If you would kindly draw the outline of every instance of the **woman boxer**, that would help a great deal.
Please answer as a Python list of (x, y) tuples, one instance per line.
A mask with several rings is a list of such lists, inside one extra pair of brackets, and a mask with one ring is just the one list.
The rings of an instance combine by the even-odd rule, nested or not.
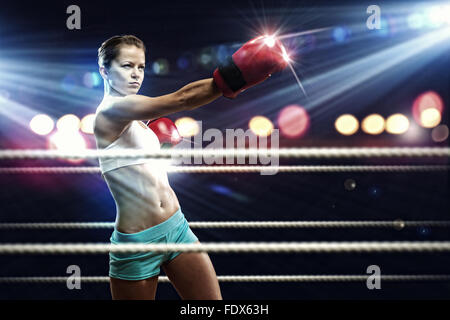
[[(280, 43), (267, 45), (259, 38), (245, 44), (226, 64), (215, 70), (213, 78), (195, 81), (172, 93), (157, 97), (149, 97), (137, 94), (144, 80), (145, 56), (145, 45), (139, 38), (130, 35), (112, 37), (104, 42), (98, 50), (99, 71), (104, 81), (104, 97), (97, 109), (94, 127), (94, 132), (98, 149), (140, 149), (158, 151), (165, 132), (158, 131), (156, 121), (164, 121), (169, 130), (177, 130), (168, 119), (159, 119), (168, 114), (189, 110), (208, 104), (222, 95), (232, 98), (245, 89), (266, 79), (271, 73), (283, 69), (286, 65), (280, 54)], [(127, 243), (198, 243), (198, 239), (190, 228), (182, 212), (176, 195), (169, 184), (166, 172), (153, 160), (148, 158), (132, 159), (117, 159), (99, 158), (100, 168), (116, 204), (117, 212), (115, 227), (110, 240), (112, 244)], [(207, 253), (173, 252), (163, 253), (145, 252), (141, 253), (110, 253), (110, 286), (113, 299), (155, 299), (158, 277), (161, 267), (182, 299), (223, 299), (214, 268)], [(149, 127), (143, 124), (143, 119), (152, 121)]]

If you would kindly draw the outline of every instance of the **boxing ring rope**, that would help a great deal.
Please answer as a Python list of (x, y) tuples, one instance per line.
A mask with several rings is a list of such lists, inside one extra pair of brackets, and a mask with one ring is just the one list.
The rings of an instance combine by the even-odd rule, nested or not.
[(159, 159), (191, 157), (243, 157), (247, 158), (252, 156), (265, 157), (294, 158), (349, 158), (410, 157), (437, 157), (441, 158), (450, 156), (450, 148), (440, 147), (380, 147), (324, 148), (291, 148), (269, 149), (254, 148), (240, 149), (163, 149), (159, 151), (132, 150), (128, 149), (116, 150), (97, 150), (93, 149), (73, 151), (51, 150), (7, 150), (9, 149), (0, 150), (0, 159), (54, 159), (58, 158), (75, 159), (86, 158), (95, 159), (100, 157), (105, 158), (152, 158)]
[[(425, 220), (421, 221), (410, 221), (396, 220), (392, 221), (386, 220), (380, 220), (378, 221), (194, 221), (188, 222), (191, 228), (392, 228), (400, 230), (406, 227), (450, 227), (450, 221)], [(0, 223), (0, 229), (100, 229), (104, 228), (109, 229), (114, 228), (115, 222), (39, 222), (37, 223)]]
[[(169, 166), (165, 167), (165, 171), (173, 173), (221, 173), (264, 172), (300, 172), (304, 173), (311, 172), (317, 173), (330, 172), (421, 172), (448, 171), (450, 166), (446, 165), (354, 165), (322, 165), (320, 166)], [(92, 166), (88, 167), (70, 167), (0, 167), (0, 174), (80, 174), (84, 173), (95, 174), (101, 172), (100, 168)]]
[[(340, 253), (405, 252), (450, 252), (450, 241), (392, 241), (378, 242), (356, 241), (354, 242), (239, 242), (217, 243), (170, 244), (136, 244), (78, 243), (0, 244), (0, 254), (106, 254), (110, 252), (170, 252), (263, 253)], [(193, 157), (243, 157), (248, 158), (252, 156), (290, 158), (390, 158), (400, 157), (421, 158), (449, 158), (450, 148), (431, 147), (419, 148), (398, 147), (390, 148), (372, 148), (300, 148), (276, 149), (172, 149), (149, 153), (141, 150), (92, 150), (76, 151), (46, 150), (0, 150), (0, 159), (49, 159), (64, 158), (69, 159), (92, 158), (154, 158), (159, 159)], [(449, 171), (449, 165), (378, 165), (376, 166), (189, 166), (167, 166), (167, 172), (205, 173), (212, 172), (262, 172), (266, 170), (281, 172), (414, 172)], [(450, 226), (450, 221), (408, 221), (397, 220), (393, 221), (253, 221), (191, 222), (190, 227), (206, 228), (301, 228), (314, 227), (318, 228), (371, 227), (392, 227), (398, 229), (411, 226), (431, 226), (446, 227)], [(366, 281), (368, 275), (246, 275), (237, 276), (217, 276), (220, 282), (313, 282)], [(35, 228), (114, 228), (114, 222), (74, 222), (70, 223), (0, 223), (0, 229)], [(33, 173), (100, 173), (99, 167), (11, 167), (0, 169), (0, 174)], [(380, 275), (383, 281), (450, 281), (450, 275)], [(68, 277), (0, 277), (0, 283), (39, 282), (66, 282)], [(84, 282), (109, 282), (109, 277), (88, 277), (77, 278)], [(159, 277), (158, 282), (169, 282), (168, 277)]]
[(9, 244), (0, 244), (0, 254), (105, 254), (110, 252), (119, 253), (154, 252), (158, 253), (165, 252), (203, 252), (226, 253), (240, 253), (244, 252), (261, 253), (330, 253), (343, 252), (348, 253), (353, 252), (362, 253), (385, 252), (450, 252), (450, 241), (390, 241), (381, 242), (373, 241), (369, 242), (365, 241), (343, 242), (239, 242), (217, 243), (201, 243), (179, 244), (168, 243), (154, 244), (143, 244), (131, 243), (121, 244), (99, 243), (59, 243), (17, 244), (13, 243)]
[[(364, 275), (229, 275), (217, 276), (219, 282), (362, 282), (366, 282), (369, 275)], [(109, 277), (105, 276), (84, 276), (80, 277), (68, 276), (66, 277), (0, 277), (0, 283), (66, 283), (69, 279), (71, 282), (78, 280), (85, 283), (109, 283)], [(380, 280), (385, 281), (450, 281), (450, 275), (442, 274), (418, 274), (416, 275), (380, 275)], [(157, 282), (166, 283), (170, 282), (167, 276), (160, 276)]]

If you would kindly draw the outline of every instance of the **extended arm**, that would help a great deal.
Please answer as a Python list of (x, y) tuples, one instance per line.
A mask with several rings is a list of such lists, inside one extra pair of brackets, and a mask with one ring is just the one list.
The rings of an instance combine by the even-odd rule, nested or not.
[(194, 109), (209, 103), (220, 97), (222, 93), (215, 84), (213, 78), (196, 81), (190, 83), (173, 93), (154, 98), (141, 95), (131, 95), (123, 97), (114, 97), (112, 102), (108, 107), (103, 110), (104, 115), (114, 119), (123, 121), (140, 120), (146, 120), (153, 119), (177, 112)]
[(280, 41), (271, 36), (261, 36), (246, 43), (228, 59), (226, 63), (222, 65), (214, 71), (213, 78), (195, 81), (170, 94), (154, 98), (138, 95), (133, 95), (122, 97), (114, 97), (115, 101), (102, 112), (107, 116), (119, 121), (144, 120), (159, 118), (172, 113), (193, 109), (209, 103), (223, 95), (229, 98), (234, 98), (241, 92), (267, 79), (272, 73), (280, 71), (287, 66), (288, 57), (284, 48)]

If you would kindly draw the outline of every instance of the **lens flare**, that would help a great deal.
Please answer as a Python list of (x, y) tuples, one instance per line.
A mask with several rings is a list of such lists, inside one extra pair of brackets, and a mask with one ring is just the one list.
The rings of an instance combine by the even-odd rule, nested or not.
[(287, 63), (291, 62), (290, 56), (288, 54), (286, 50), (283, 45), (281, 47), (283, 59), (287, 62), (289, 62)]
[(275, 44), (275, 37), (272, 35), (266, 35), (264, 41), (264, 43), (270, 47), (273, 47)]

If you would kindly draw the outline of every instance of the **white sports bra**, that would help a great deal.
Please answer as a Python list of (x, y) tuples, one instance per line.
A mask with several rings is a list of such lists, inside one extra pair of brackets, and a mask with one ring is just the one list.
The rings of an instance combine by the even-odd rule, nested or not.
[[(158, 138), (154, 132), (143, 123), (135, 119), (122, 134), (114, 141), (103, 150), (120, 149), (129, 149), (151, 151), (160, 151), (160, 143)], [(102, 174), (109, 171), (122, 167), (154, 161), (154, 159), (148, 158), (99, 158), (100, 167)]]

